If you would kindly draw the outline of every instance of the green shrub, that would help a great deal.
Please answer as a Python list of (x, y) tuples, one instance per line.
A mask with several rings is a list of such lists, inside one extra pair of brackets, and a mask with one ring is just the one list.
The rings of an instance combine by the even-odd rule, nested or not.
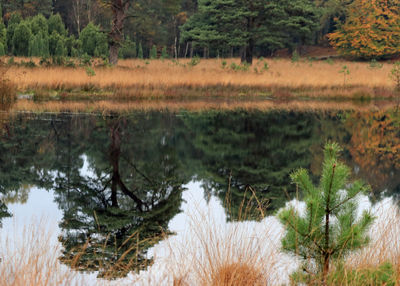
[(225, 69), (227, 65), (227, 61), (225, 60), (224, 59), (221, 63), (222, 69)]
[(7, 64), (10, 66), (15, 64), (14, 57), (13, 56), (9, 58)]
[(20, 65), (25, 67), (32, 68), (36, 67), (35, 61), (34, 63), (32, 59), (28, 60), (30, 61), (24, 62), (26, 61), (21, 61)]
[(44, 56), (42, 57), (41, 58), (39, 64), (40, 66), (44, 66), (47, 67), (51, 65), (51, 63), (48, 57)]
[(5, 54), (5, 49), (3, 43), (0, 42), (0, 56), (5, 56), (6, 52)]
[(379, 69), (383, 67), (383, 64), (379, 62), (375, 59), (372, 59), (369, 64), (369, 68), (372, 69)]
[(234, 71), (248, 71), (250, 67), (250, 64), (246, 63), (240, 64), (242, 65), (237, 65), (237, 64), (233, 62), (232, 64), (231, 62), (230, 68)]
[(199, 64), (200, 62), (200, 57), (198, 56), (194, 56), (190, 61), (188, 64), (189, 66), (193, 67)]
[(150, 59), (156, 59), (157, 57), (157, 47), (154, 45), (153, 45), (150, 51)]
[(91, 66), (92, 64), (92, 57), (89, 55), (85, 53), (86, 54), (83, 54), (80, 58), (80, 65), (83, 66)]
[(330, 273), (328, 277), (328, 285), (337, 286), (345, 285), (360, 286), (365, 286), (369, 285), (372, 286), (377, 285), (396, 286), (396, 281), (395, 272), (392, 265), (389, 263), (384, 263), (378, 267), (372, 267), (360, 269), (347, 269), (342, 265), (338, 266), (335, 270)]
[(128, 58), (136, 58), (137, 56), (137, 50), (136, 43), (131, 41), (128, 36), (128, 38), (125, 41), (120, 50), (121, 53), (121, 57), (125, 59)]
[(296, 63), (300, 60), (300, 56), (296, 49), (295, 49), (292, 54), (292, 58), (291, 59), (292, 63)]
[(143, 59), (144, 58), (142, 45), (143, 44), (139, 43), (138, 53), (138, 57), (139, 59)]
[(162, 49), (161, 54), (161, 59), (168, 59), (169, 57), (169, 55), (168, 55), (166, 46), (165, 45)]

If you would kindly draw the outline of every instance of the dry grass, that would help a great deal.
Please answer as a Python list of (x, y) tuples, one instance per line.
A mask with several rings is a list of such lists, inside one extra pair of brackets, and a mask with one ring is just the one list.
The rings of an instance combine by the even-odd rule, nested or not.
[[(52, 241), (52, 235), (50, 229), (45, 221), (42, 220), (23, 227), (22, 233), (18, 234), (14, 237), (7, 237), (0, 246), (0, 255), (1, 259), (0, 264), (0, 286), (42, 286), (65, 285), (84, 285), (85, 281), (77, 276), (78, 275), (59, 263), (58, 258), (60, 251), (60, 246)], [(38, 230), (37, 225), (41, 226)]]
[[(97, 93), (101, 90), (112, 92), (106, 96), (133, 97), (177, 97), (217, 95), (229, 96), (244, 94), (250, 94), (257, 95), (271, 92), (279, 95), (282, 89), (291, 91), (290, 96), (304, 95), (320, 97), (393, 97), (393, 83), (389, 78), (389, 74), (392, 67), (392, 63), (385, 63), (382, 68), (371, 68), (367, 62), (354, 62), (336, 61), (331, 64), (320, 61), (313, 62), (304, 60), (294, 63), (287, 59), (266, 59), (270, 69), (261, 72), (264, 62), (255, 62), (249, 71), (233, 71), (229, 67), (232, 62), (239, 64), (239, 59), (226, 59), (227, 65), (223, 70), (221, 63), (220, 59), (201, 60), (199, 64), (193, 67), (188, 65), (189, 60), (180, 60), (178, 65), (171, 61), (151, 60), (147, 64), (142, 60), (121, 60), (116, 68), (95, 68), (95, 77), (89, 77), (84, 68), (49, 67), (41, 68), (11, 67), (9, 76), (17, 83), (19, 91), (44, 89), (57, 90), (63, 90), (69, 92), (85, 90), (91, 93)], [(339, 72), (345, 64), (351, 72), (346, 79), (345, 87), (343, 75)]]
[[(108, 282), (97, 280), (95, 285), (134, 285), (215, 286), (288, 285), (288, 276), (298, 265), (293, 258), (280, 252), (280, 242), (283, 232), (283, 226), (273, 217), (266, 217), (260, 222), (243, 222), (225, 223), (226, 217), (218, 217), (209, 211), (193, 213), (190, 219), (190, 226), (186, 237), (179, 239), (173, 236), (164, 242), (168, 249), (163, 258), (155, 257), (155, 263), (148, 272), (150, 276), (142, 280), (134, 277), (127, 281)], [(0, 286), (23, 285), (93, 285), (80, 275), (59, 263), (60, 248), (51, 239), (51, 227), (43, 228), (44, 222), (38, 222), (27, 227), (16, 237), (9, 237), (6, 244), (1, 244), (0, 253), (2, 260), (0, 264)], [(373, 213), (378, 217), (371, 229), (371, 244), (360, 252), (354, 253), (346, 259), (346, 269), (342, 275), (328, 285), (337, 285), (360, 286), (357, 276), (388, 261), (394, 265), (395, 271), (393, 281), (400, 281), (400, 244), (398, 238), (400, 234), (400, 216), (398, 206), (388, 199), (373, 207)], [(359, 273), (351, 279), (346, 278), (354, 269)], [(361, 285), (375, 285), (372, 278), (365, 283)], [(38, 231), (37, 224), (43, 226)], [(145, 273), (139, 273), (139, 277)]]
[(232, 263), (230, 264), (222, 265), (213, 275), (211, 279), (211, 285), (218, 286), (265, 286), (264, 276), (258, 268), (253, 265), (237, 263)]
[(237, 109), (248, 110), (286, 110), (309, 111), (328, 111), (351, 110), (363, 111), (384, 110), (390, 109), (396, 106), (395, 102), (391, 101), (387, 101), (365, 102), (361, 104), (353, 101), (323, 101), (281, 100), (246, 100), (219, 100), (215, 99), (209, 100), (202, 100), (142, 100), (120, 101), (107, 100), (91, 101), (49, 101), (37, 102), (30, 100), (18, 100), (11, 109), (11, 111), (20, 112), (33, 112), (37, 113), (50, 112), (61, 113), (59, 112), (86, 113), (121, 113), (139, 110), (168, 110), (173, 111), (186, 110), (195, 111), (218, 110), (233, 110)]

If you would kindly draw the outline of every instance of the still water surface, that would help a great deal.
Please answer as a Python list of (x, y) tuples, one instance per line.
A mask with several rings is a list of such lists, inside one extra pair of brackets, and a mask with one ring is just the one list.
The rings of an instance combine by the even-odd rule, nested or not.
[[(3, 224), (2, 236), (13, 229), (13, 219), (25, 222), (32, 216), (47, 216), (58, 224), (55, 234), (63, 247), (59, 260), (65, 265), (71, 265), (84, 271), (95, 272), (98, 277), (114, 278), (125, 277), (130, 270), (146, 269), (154, 247), (159, 244), (162, 236), (170, 232), (178, 233), (187, 227), (187, 212), (192, 208), (203, 209), (209, 203), (214, 216), (225, 222), (243, 220), (255, 222), (275, 212), (296, 196), (301, 197), (289, 180), (289, 173), (299, 167), (307, 168), (315, 179), (319, 177), (322, 160), (322, 147), (327, 140), (337, 141), (344, 149), (342, 158), (352, 169), (355, 177), (361, 178), (371, 184), (373, 191), (369, 199), (374, 203), (386, 197), (397, 197), (400, 192), (400, 115), (394, 111), (344, 111), (340, 112), (260, 111), (236, 111), (199, 112), (177, 111), (137, 111), (127, 114), (110, 116), (58, 114), (7, 114), (0, 123), (0, 220)], [(132, 246), (131, 239), (137, 247)]]

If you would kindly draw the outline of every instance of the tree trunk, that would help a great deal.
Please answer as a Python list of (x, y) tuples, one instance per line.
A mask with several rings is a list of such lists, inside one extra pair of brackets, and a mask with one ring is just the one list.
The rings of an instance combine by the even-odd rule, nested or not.
[(193, 58), (194, 49), (193, 44), (193, 40), (191, 43), (190, 56), (190, 58)]
[(207, 59), (207, 47), (204, 47), (203, 50), (203, 58), (206, 59)]
[(246, 62), (247, 63), (251, 65), (253, 60), (254, 42), (254, 40), (251, 34), (251, 30), (252, 30), (254, 25), (254, 21), (253, 17), (249, 17), (247, 21), (247, 30), (250, 34), (246, 48), (245, 60)]
[(111, 138), (111, 142), (109, 154), (110, 158), (110, 163), (112, 167), (112, 176), (111, 181), (112, 179), (111, 192), (111, 197), (112, 207), (118, 207), (117, 194), (117, 190), (119, 174), (119, 165), (121, 144), (120, 129), (119, 123), (118, 122), (114, 124), (113, 124), (111, 128), (110, 127)]
[(244, 63), (246, 60), (246, 52), (247, 48), (245, 47), (241, 47), (240, 52), (241, 59), (241, 63)]
[(109, 60), (111, 65), (116, 65), (118, 62), (118, 51), (121, 46), (123, 38), (123, 33), (124, 21), (126, 17), (126, 14), (130, 4), (128, 0), (112, 0), (111, 3), (112, 15), (113, 13), (111, 30), (109, 34), (110, 51)]
[(177, 49), (178, 41), (177, 24), (177, 22), (175, 16), (174, 17), (174, 57), (176, 61), (178, 57), (178, 47)]
[(331, 253), (327, 252), (324, 254), (324, 258), (323, 273), (323, 281), (324, 285), (326, 285), (329, 271), (330, 258), (330, 254)]
[(247, 46), (246, 45), (245, 62), (251, 65), (253, 60), (254, 41), (253, 39), (249, 39), (249, 42)]
[(187, 41), (186, 46), (184, 58), (186, 59), (187, 57), (189, 45), (189, 41), (188, 43)]

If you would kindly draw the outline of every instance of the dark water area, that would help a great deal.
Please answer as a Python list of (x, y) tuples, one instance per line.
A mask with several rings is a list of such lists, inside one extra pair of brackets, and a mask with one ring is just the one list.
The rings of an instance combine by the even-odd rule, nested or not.
[[(77, 256), (81, 255), (77, 268), (90, 271), (99, 271), (99, 277), (122, 277), (130, 270), (143, 267), (146, 260), (146, 251), (160, 240), (161, 235), (168, 232), (168, 222), (182, 210), (184, 186), (193, 181), (201, 182), (205, 198), (216, 197), (224, 204), (228, 221), (242, 218), (244, 208), (255, 209), (246, 212), (246, 220), (260, 219), (260, 207), (265, 214), (272, 214), (295, 196), (302, 196), (290, 182), (289, 174), (298, 167), (307, 168), (316, 181), (320, 174), (323, 154), (321, 149), (327, 140), (337, 141), (343, 147), (342, 158), (353, 170), (354, 177), (361, 178), (372, 186), (371, 200), (377, 200), (386, 196), (397, 197), (400, 193), (400, 115), (394, 111), (343, 111), (339, 112), (251, 111), (235, 110), (198, 112), (138, 111), (128, 114), (111, 116), (58, 114), (3, 114), (0, 123), (0, 219), (12, 215), (6, 206), (11, 203), (24, 203), (33, 186), (54, 192), (54, 200), (63, 215), (59, 223), (62, 233), (59, 238), (64, 247), (61, 259), (67, 265)], [(126, 241), (135, 236), (144, 244), (134, 250)], [(125, 261), (130, 267), (122, 267)], [(108, 266), (113, 265), (111, 275)], [(115, 267), (117, 260), (121, 267)]]

